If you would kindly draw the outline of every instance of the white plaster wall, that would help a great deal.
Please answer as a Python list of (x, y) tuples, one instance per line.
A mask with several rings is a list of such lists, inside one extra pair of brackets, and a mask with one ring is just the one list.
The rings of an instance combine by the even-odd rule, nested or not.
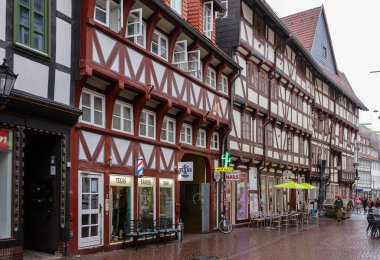
[(2, 63), (2, 59), (5, 57), (5, 49), (4, 49), (0, 47), (0, 58), (1, 60), (0, 60)]
[(15, 89), (21, 90), (42, 97), (47, 98), (48, 84), (48, 76), (49, 68), (46, 66), (41, 64), (25, 58), (16, 54), (14, 56), (14, 72), (19, 75), (15, 83)]
[(54, 101), (62, 103), (68, 105), (70, 105), (70, 74), (56, 70), (55, 79), (54, 97)]
[[(5, 27), (6, 19), (6, 2), (7, 1), (4, 0), (0, 1), (0, 40), (5, 40), (5, 33), (6, 25)], [(1, 58), (2, 60), (2, 57)]]
[(72, 13), (72, 4), (71, 0), (57, 0), (57, 11), (59, 11), (69, 17), (71, 17)]
[(243, 17), (251, 24), (252, 24), (253, 18), (253, 13), (251, 9), (243, 2), (242, 3)]
[(71, 62), (71, 25), (68, 23), (58, 18), (56, 20), (57, 24), (56, 25), (57, 34), (56, 32), (56, 62), (70, 68)]

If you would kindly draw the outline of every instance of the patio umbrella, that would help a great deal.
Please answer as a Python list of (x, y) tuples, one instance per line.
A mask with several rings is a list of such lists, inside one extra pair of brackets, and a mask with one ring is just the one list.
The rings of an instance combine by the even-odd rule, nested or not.
[(309, 189), (304, 186), (293, 181), (291, 181), (289, 182), (280, 184), (273, 186), (276, 188), (280, 188), (297, 189)]
[(312, 185), (307, 183), (301, 183), (300, 185), (305, 186), (303, 187), (307, 187), (305, 188), (309, 190), (314, 189), (318, 189), (318, 187)]

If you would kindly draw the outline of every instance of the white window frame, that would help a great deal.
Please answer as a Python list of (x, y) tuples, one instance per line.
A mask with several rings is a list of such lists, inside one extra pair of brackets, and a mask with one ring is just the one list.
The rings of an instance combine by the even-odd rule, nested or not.
[[(137, 36), (128, 36), (128, 39), (141, 46), (144, 48), (146, 47), (146, 23), (144, 22), (142, 22), (142, 34)], [(138, 41), (138, 40), (139, 37), (142, 37), (143, 39), (143, 41), (141, 45)]]
[[(213, 8), (213, 1), (206, 1), (208, 2), (204, 2), (203, 9), (203, 27), (204, 35), (205, 35), (209, 38), (211, 38), (213, 29)], [(210, 15), (208, 16), (206, 16), (206, 11), (209, 10), (210, 10)], [(207, 29), (208, 25), (209, 25), (210, 29)], [(209, 19), (209, 24), (207, 22)]]
[(220, 1), (221, 5), (224, 6), (226, 11), (225, 11), (223, 16), (219, 18), (226, 18), (228, 15), (228, 0), (223, 0), (225, 1)]
[[(144, 109), (141, 114), (140, 116), (139, 123), (139, 136), (151, 139), (156, 139), (156, 113), (155, 113), (151, 111), (147, 110)], [(148, 135), (148, 126), (149, 128), (148, 121), (148, 117), (149, 115), (153, 116), (154, 120), (153, 118), (154, 123), (153, 128), (154, 128), (153, 132), (154, 136), (152, 137)], [(141, 125), (142, 123), (140, 122), (141, 118), (143, 115), (144, 112), (146, 115), (146, 119), (145, 117), (146, 123), (145, 122), (146, 131), (146, 135), (142, 135), (140, 131), (141, 131)]]
[[(133, 106), (124, 102), (118, 101), (116, 101), (114, 106), (114, 110), (116, 105), (120, 105), (121, 107), (120, 113), (120, 117), (113, 114), (112, 112), (112, 130), (125, 133), (132, 134), (133, 134), (133, 122), (134, 124), (133, 115)], [(129, 121), (131, 121), (131, 131), (129, 132), (124, 130), (124, 120), (126, 120), (124, 116), (124, 107), (127, 108), (129, 108), (131, 111), (131, 117)], [(113, 123), (114, 117), (116, 117), (120, 118), (121, 122), (121, 129), (114, 128)]]
[[(112, 30), (110, 27), (110, 16), (111, 4), (117, 4), (112, 0), (106, 0), (106, 8), (105, 12), (106, 16), (106, 21), (105, 23), (102, 21), (96, 19), (96, 11), (99, 10), (103, 11), (104, 10), (96, 6), (96, 2), (95, 4), (94, 15), (94, 20), (108, 27)], [(122, 28), (123, 16), (123, 1), (120, 1), (120, 5), (119, 20), (119, 24), (117, 32)]]
[[(215, 89), (216, 89), (216, 71), (210, 67), (208, 67), (206, 73), (205, 83), (209, 86)], [(210, 76), (214, 75), (213, 76), (213, 77)]]
[[(153, 36), (154, 38), (154, 34), (157, 34), (158, 38), (158, 53), (153, 52), (153, 48), (152, 46), (154, 43), (153, 44), (153, 39), (152, 37), (151, 48), (151, 52), (156, 55), (166, 60), (168, 59), (168, 37), (167, 37), (163, 34), (156, 30), (155, 29)], [(166, 53), (165, 57), (162, 56), (161, 49), (162, 48), (161, 43), (161, 39), (165, 39), (166, 43), (165, 49), (166, 51)]]
[[(183, 124), (183, 125), (181, 129), (180, 138), (180, 142), (186, 144), (192, 145), (192, 126), (187, 124)], [(190, 142), (186, 142), (188, 141), (186, 140), (189, 136)], [(184, 135), (185, 139), (185, 140), (182, 139), (182, 135)], [(186, 134), (187, 130), (189, 131), (189, 135)]]
[[(172, 63), (177, 67), (185, 71), (189, 70), (188, 69), (188, 61), (187, 44), (187, 40), (182, 40), (176, 42), (173, 53), (173, 59)], [(184, 56), (184, 60), (180, 61), (175, 61), (175, 57), (177, 56), (181, 56), (182, 55)], [(182, 45), (183, 45), (183, 47), (179, 47)], [(180, 49), (184, 48), (183, 49), (183, 50)]]
[[(213, 132), (211, 137), (210, 148), (211, 149), (215, 150), (219, 150), (219, 133), (215, 132)], [(215, 143), (214, 137), (216, 137), (217, 141)]]
[[(226, 75), (222, 74), (221, 75), (219, 83), (219, 91), (225, 94), (228, 94), (228, 77)], [(225, 85), (224, 83), (225, 81)]]
[[(162, 131), (164, 130), (165, 122), (166, 120), (166, 127), (165, 131), (166, 131), (165, 139), (164, 140), (161, 135), (161, 141), (162, 141), (174, 144), (175, 143), (176, 135), (175, 137), (176, 131), (176, 122), (173, 118), (167, 117), (165, 117), (162, 124)], [(170, 141), (169, 138), (169, 130), (168, 125), (169, 122), (173, 123), (173, 141)]]
[[(82, 103), (82, 99), (83, 93), (89, 94), (91, 99), (91, 106), (85, 108), (89, 108), (91, 111), (91, 120), (89, 121), (85, 121), (82, 119), (82, 115), (80, 118), (80, 122), (90, 124), (101, 127), (105, 127), (105, 96), (96, 92), (87, 89), (83, 89), (80, 101), (80, 109), (82, 110), (83, 105)], [(98, 98), (102, 99), (102, 124), (96, 124), (94, 119), (95, 117), (94, 98), (94, 97), (98, 97)]]
[[(187, 72), (194, 77), (200, 80), (202, 79), (201, 58), (200, 60), (200, 50), (196, 50), (192, 51), (189, 51), (187, 52), (188, 56), (188, 66), (187, 64), (188, 69)], [(193, 70), (189, 69), (191, 68), (190, 64), (192, 63), (193, 63), (197, 64), (195, 66), (199, 69), (197, 70)], [(195, 59), (190, 59), (194, 54)]]
[[(199, 129), (197, 135), (196, 141), (196, 145), (197, 147), (206, 148), (206, 130), (202, 129)], [(202, 143), (203, 141), (203, 145)]]
[[(126, 38), (134, 37), (138, 36), (142, 36), (143, 32), (142, 25), (143, 24), (142, 17), (142, 8), (140, 8), (136, 9), (130, 10), (127, 21), (125, 35)], [(128, 34), (128, 26), (132, 24), (137, 24), (138, 28), (137, 26), (138, 31), (133, 34)], [(129, 18), (131, 15), (136, 17), (138, 21), (136, 22), (130, 23)]]
[(171, 0), (171, 8), (175, 11), (180, 15), (182, 15), (182, 0)]

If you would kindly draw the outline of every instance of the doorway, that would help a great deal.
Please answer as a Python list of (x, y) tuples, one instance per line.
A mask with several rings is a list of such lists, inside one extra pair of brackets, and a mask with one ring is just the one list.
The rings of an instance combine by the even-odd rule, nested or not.
[(24, 184), (23, 189), (24, 193), (23, 200), (24, 223), (23, 221), (24, 239), (24, 248), (30, 250), (41, 251), (49, 253), (56, 253), (59, 235), (59, 205), (58, 200), (60, 171), (61, 165), (60, 145), (61, 137), (30, 131), (26, 131), (25, 136), (24, 161)]
[(185, 154), (181, 162), (193, 162), (193, 172), (194, 176), (192, 181), (181, 182), (180, 187), (180, 203), (181, 205), (180, 216), (185, 226), (184, 231), (188, 233), (204, 233), (210, 231), (209, 222), (210, 224), (210, 183), (207, 183), (207, 167), (206, 163), (207, 159), (201, 156), (190, 154)]

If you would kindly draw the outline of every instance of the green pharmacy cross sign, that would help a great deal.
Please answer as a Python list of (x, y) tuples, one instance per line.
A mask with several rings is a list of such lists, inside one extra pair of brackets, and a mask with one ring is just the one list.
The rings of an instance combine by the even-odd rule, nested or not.
[(232, 160), (230, 153), (227, 151), (222, 155), (221, 159), (222, 157), (222, 161), (223, 167), (228, 167)]

